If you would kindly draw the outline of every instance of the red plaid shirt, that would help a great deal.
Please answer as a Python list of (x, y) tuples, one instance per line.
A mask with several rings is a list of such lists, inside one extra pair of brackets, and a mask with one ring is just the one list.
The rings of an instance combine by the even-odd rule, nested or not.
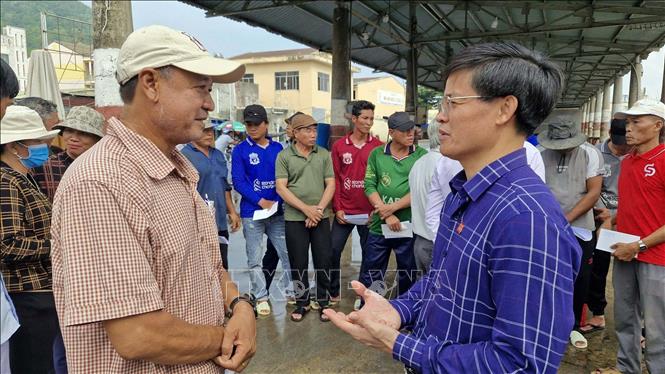
[(53, 202), (56, 190), (67, 168), (71, 165), (74, 160), (64, 151), (51, 156), (43, 166), (32, 169), (31, 173), (38, 184), (43, 193), (47, 195), (48, 199)]

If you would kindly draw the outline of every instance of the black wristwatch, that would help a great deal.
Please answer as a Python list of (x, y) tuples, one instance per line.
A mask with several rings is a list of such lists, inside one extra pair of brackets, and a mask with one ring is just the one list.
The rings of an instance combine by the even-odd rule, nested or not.
[(254, 299), (251, 295), (249, 296), (245, 295), (241, 295), (236, 297), (230, 302), (229, 308), (226, 314), (226, 318), (231, 318), (233, 315), (233, 311), (236, 305), (240, 302), (245, 302), (249, 304), (254, 312), (255, 316), (255, 318), (259, 316), (256, 310), (256, 304)]
[(639, 253), (641, 253), (647, 250), (647, 246), (641, 239), (639, 240), (638, 241), (639, 249)]

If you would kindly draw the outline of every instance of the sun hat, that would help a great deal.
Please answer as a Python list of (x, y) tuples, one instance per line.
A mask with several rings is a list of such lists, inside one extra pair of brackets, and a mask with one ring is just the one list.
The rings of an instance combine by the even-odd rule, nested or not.
[(238, 81), (243, 75), (245, 71), (245, 66), (236, 62), (212, 56), (198, 40), (184, 32), (159, 25), (152, 25), (137, 30), (131, 33), (122, 45), (119, 51), (116, 74), (117, 81), (122, 85), (138, 74), (144, 68), (158, 68), (171, 65), (190, 72), (211, 77), (214, 83), (230, 83)]
[(103, 129), (105, 121), (104, 116), (94, 109), (86, 106), (76, 106), (71, 108), (64, 121), (53, 127), (53, 129), (60, 129), (69, 128), (102, 137), (104, 136)]
[(660, 117), (661, 119), (665, 119), (665, 104), (657, 100), (645, 98), (635, 102), (633, 106), (629, 109), (625, 111), (621, 112), (617, 112), (615, 115), (616, 118), (624, 118), (627, 116), (631, 116), (652, 115)]
[(309, 115), (302, 113), (300, 113), (295, 115), (290, 118), (290, 125), (292, 130), (296, 130), (301, 128), (308, 127), (314, 125), (318, 125), (315, 119)]
[(579, 131), (578, 125), (568, 120), (549, 123), (546, 128), (539, 133), (537, 138), (539, 145), (547, 149), (554, 150), (563, 150), (577, 147), (586, 141), (586, 136)]
[(7, 108), (4, 117), (0, 122), (0, 144), (6, 144), (17, 141), (24, 140), (45, 140), (55, 137), (59, 132), (59, 130), (48, 131), (45, 127), (41, 118), (37, 112), (27, 107), (14, 105)]

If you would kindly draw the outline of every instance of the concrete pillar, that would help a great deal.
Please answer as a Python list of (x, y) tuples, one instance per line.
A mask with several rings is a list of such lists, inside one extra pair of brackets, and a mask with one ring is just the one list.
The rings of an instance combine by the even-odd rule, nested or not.
[(122, 103), (119, 93), (119, 85), (116, 80), (115, 75), (117, 60), (120, 47), (127, 37), (133, 30), (133, 26), (131, 6), (131, 1), (116, 1), (92, 0), (93, 26), (93, 54), (95, 81), (95, 104), (106, 117), (119, 114)]
[(623, 110), (623, 98), (622, 87), (623, 77), (617, 77), (614, 81), (613, 95), (612, 110), (612, 115), (617, 112)]
[(581, 117), (582, 119), (580, 128), (582, 133), (586, 133), (586, 129), (588, 118), (587, 108), (588, 104), (586, 101), (581, 107)]
[(590, 100), (589, 119), (586, 133), (587, 137), (591, 137), (592, 135), (593, 124), (595, 119), (595, 118), (596, 95), (592, 96)]
[(608, 138), (609, 134), (609, 130), (610, 122), (612, 114), (611, 109), (611, 94), (612, 86), (608, 82), (605, 87), (603, 95), (602, 108), (600, 129), (600, 133), (599, 140), (603, 141)]
[(641, 79), (643, 71), (640, 58), (638, 57), (632, 66), (630, 78), (629, 97), (628, 108), (632, 107), (635, 102), (640, 99), (641, 95)]
[(663, 68), (662, 81), (661, 100), (661, 102), (665, 103), (665, 58), (664, 60), (664, 64)]
[(599, 138), (600, 136), (601, 115), (603, 106), (603, 91), (602, 89), (597, 92), (596, 98), (596, 103), (594, 108), (595, 110), (594, 117), (593, 130), (591, 136), (593, 138)]
[(350, 130), (351, 126), (347, 112), (347, 105), (351, 99), (352, 91), (352, 81), (350, 55), (351, 51), (350, 44), (350, 28), (349, 21), (350, 13), (348, 3), (343, 1), (337, 1), (333, 14), (332, 35), (332, 52), (333, 56), (332, 60), (331, 105), (331, 136), (328, 144), (331, 145), (337, 140), (342, 137)]
[(415, 117), (417, 110), (417, 98), (418, 76), (417, 51), (415, 46), (413, 43), (413, 39), (417, 34), (416, 5), (417, 7), (417, 2), (409, 2), (409, 8), (411, 36), (411, 41), (407, 59), (406, 90), (405, 111), (411, 114)]

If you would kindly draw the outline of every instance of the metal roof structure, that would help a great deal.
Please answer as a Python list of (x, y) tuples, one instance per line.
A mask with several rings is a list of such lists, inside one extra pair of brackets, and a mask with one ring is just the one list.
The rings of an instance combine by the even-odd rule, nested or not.
[[(542, 1), (528, 0), (518, 1), (444, 0), (414, 1), (356, 0), (348, 2), (350, 13), (351, 59), (355, 62), (405, 78), (407, 74), (407, 60), (411, 46), (417, 49), (418, 83), (436, 89), (442, 89), (441, 70), (456, 51), (468, 45), (492, 40), (514, 40), (545, 53), (558, 62), (566, 73), (566, 86), (558, 107), (578, 107), (607, 84), (630, 71), (631, 65), (638, 57), (644, 59), (665, 44), (665, 0), (600, 0)], [(272, 0), (257, 1), (205, 0), (180, 0), (185, 3), (204, 9), (208, 17), (222, 16), (259, 27), (319, 50), (332, 52), (332, 32), (334, 1)]]

